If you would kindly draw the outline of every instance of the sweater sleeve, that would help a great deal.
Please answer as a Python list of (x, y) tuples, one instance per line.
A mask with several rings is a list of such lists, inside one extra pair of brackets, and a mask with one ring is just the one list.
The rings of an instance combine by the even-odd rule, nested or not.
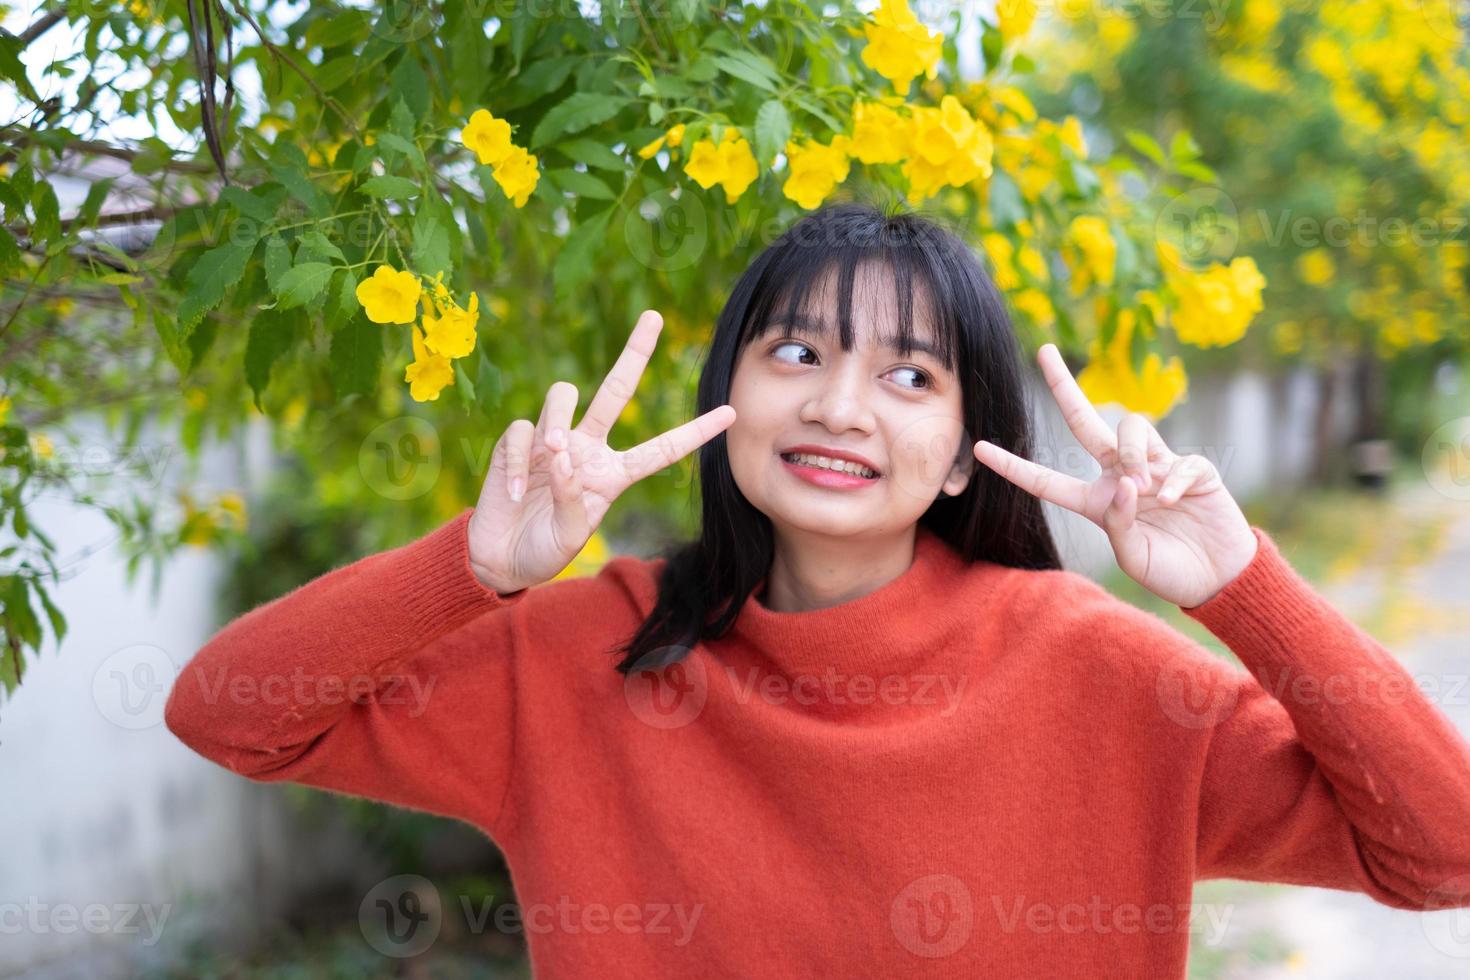
[(459, 818), (490, 830), (497, 819), (510, 776), (513, 716), (512, 645), (508, 609), (523, 601), (529, 589), (502, 596), (480, 582), (469, 567), (467, 529), (471, 508), (416, 541), (343, 565), (231, 621), (198, 651), (176, 678), (165, 707), (165, 725), (196, 752), (238, 774), (260, 781), (292, 781)]
[(1196, 878), (1224, 877), (1300, 884), (1364, 892), (1383, 905), (1416, 910), (1470, 906), (1470, 745), (1389, 652), (1336, 610), (1292, 569), (1267, 533), (1254, 527), (1259, 547), (1251, 563), (1214, 598), (1181, 611), (1209, 629), (1238, 656), (1250, 675), (1222, 663), (1213, 692), (1191, 691), (1197, 706), (1205, 694), (1209, 737), (1198, 806)]

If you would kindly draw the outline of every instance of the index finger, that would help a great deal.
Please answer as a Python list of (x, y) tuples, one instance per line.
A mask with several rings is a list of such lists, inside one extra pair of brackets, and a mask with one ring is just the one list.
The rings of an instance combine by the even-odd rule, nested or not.
[(1043, 344), (1038, 353), (1044, 376), (1069, 428), (1087, 452), (1102, 464), (1104, 456), (1117, 451), (1116, 435), (1082, 392), (1063, 360), (1055, 344)]
[(1089, 485), (1083, 481), (1028, 460), (986, 440), (980, 440), (974, 447), (975, 456), (988, 467), (1010, 482), (1037, 497), (1079, 514), (1086, 515)]
[(616, 362), (603, 381), (577, 427), (578, 431), (604, 440), (636, 391), (642, 374), (654, 349), (663, 322), (660, 314), (654, 310), (645, 310), (640, 316)]
[(733, 405), (722, 405), (671, 430), (637, 445), (624, 453), (624, 469), (631, 484), (673, 464), (725, 430), (737, 418)]

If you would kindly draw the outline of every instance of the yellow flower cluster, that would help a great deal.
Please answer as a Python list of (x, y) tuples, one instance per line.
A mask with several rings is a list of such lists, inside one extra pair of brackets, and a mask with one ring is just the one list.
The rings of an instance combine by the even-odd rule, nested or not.
[(211, 502), (201, 507), (187, 490), (181, 490), (176, 493), (176, 498), (183, 507), (184, 515), (179, 534), (181, 543), (196, 546), (206, 546), (224, 529), (244, 531), (247, 525), (246, 503), (239, 493), (228, 491), (220, 494)]
[(539, 180), (538, 160), (525, 149), (512, 143), (510, 124), (482, 108), (472, 113), (461, 134), (461, 143), (474, 152), (481, 164), (491, 166), (494, 179), (516, 208), (523, 207)]
[(736, 127), (729, 126), (724, 129), (719, 144), (707, 138), (695, 142), (684, 171), (703, 188), (709, 189), (718, 184), (725, 190), (728, 203), (733, 204), (755, 180), (758, 175), (758, 168), (751, 146)]
[(1137, 324), (1137, 315), (1131, 308), (1118, 311), (1117, 329), (1106, 349), (1096, 337), (1089, 348), (1089, 363), (1077, 376), (1078, 385), (1093, 404), (1120, 404), (1129, 411), (1141, 413), (1156, 421), (1168, 413), (1187, 392), (1187, 379), (1181, 359), (1176, 354), (1166, 365), (1158, 352), (1148, 352), (1141, 371), (1134, 371), (1129, 355), (1132, 336)]
[(836, 186), (846, 180), (849, 170), (848, 154), (851, 146), (851, 138), (838, 134), (827, 146), (811, 139), (800, 143), (788, 141), (785, 148), (791, 173), (783, 186), (783, 194), (805, 208), (812, 209), (820, 205)]
[(962, 186), (978, 178), (991, 176), (994, 146), (990, 131), (983, 123), (973, 118), (956, 97), (945, 94), (939, 107), (914, 107), (912, 121), (913, 154), (904, 163), (903, 172), (908, 179), (912, 193), (921, 197), (930, 197), (945, 185)]
[(880, 5), (864, 28), (867, 42), (861, 54), (861, 61), (892, 82), (898, 94), (905, 94), (916, 76), (922, 73), (932, 80), (935, 76), (942, 51), (943, 36), (930, 31), (921, 24), (911, 10), (906, 0), (881, 0)]
[(1076, 274), (1073, 281), (1073, 295), (1081, 295), (1093, 281), (1104, 287), (1111, 286), (1114, 280), (1117, 246), (1104, 219), (1095, 215), (1081, 215), (1073, 219), (1068, 230), (1068, 241), (1080, 254), (1080, 261), (1072, 263)]
[(1178, 248), (1162, 238), (1156, 247), (1167, 284), (1177, 297), (1178, 305), (1173, 321), (1174, 330), (1181, 340), (1199, 347), (1224, 346), (1242, 338), (1253, 316), (1263, 308), (1261, 293), (1267, 283), (1251, 257), (1237, 257), (1227, 267), (1216, 262), (1202, 272), (1197, 272), (1185, 263)]
[(422, 324), (410, 330), (414, 361), (406, 367), (404, 380), (410, 384), (410, 394), (417, 401), (435, 401), (444, 387), (454, 383), (453, 360), (470, 355), (475, 348), (479, 315), (478, 294), (471, 292), (468, 308), (460, 307), (443, 283), (442, 272), (423, 282), (411, 272), (397, 270), (389, 265), (380, 265), (372, 275), (357, 286), (356, 295), (371, 322), (386, 324), (413, 324), (421, 301), (423, 305)]
[(680, 123), (669, 128), (665, 133), (641, 148), (637, 152), (639, 157), (646, 160), (654, 156), (666, 145), (671, 149), (681, 146), (687, 124)]

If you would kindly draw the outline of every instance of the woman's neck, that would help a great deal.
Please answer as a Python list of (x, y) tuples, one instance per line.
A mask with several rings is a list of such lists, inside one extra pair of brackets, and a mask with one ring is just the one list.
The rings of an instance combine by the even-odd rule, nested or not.
[(764, 588), (756, 598), (764, 607), (776, 612), (798, 612), (831, 607), (868, 595), (902, 575), (914, 561), (916, 529), (912, 527), (891, 539), (842, 539), (824, 535), (798, 534), (777, 538), (774, 558)]

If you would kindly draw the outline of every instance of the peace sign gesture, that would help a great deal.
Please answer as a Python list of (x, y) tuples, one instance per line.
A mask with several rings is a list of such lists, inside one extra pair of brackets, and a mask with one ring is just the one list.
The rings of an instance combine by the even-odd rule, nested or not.
[(1100, 477), (1089, 483), (1031, 462), (982, 439), (973, 446), (976, 458), (1003, 477), (1033, 495), (1084, 516), (1106, 531), (1120, 569), (1149, 591), (1183, 608), (1197, 607), (1215, 595), (1250, 563), (1258, 546), (1255, 534), (1212, 463), (1200, 454), (1180, 456), (1171, 451), (1145, 416), (1133, 412), (1122, 419), (1115, 434), (1083, 394), (1054, 344), (1047, 343), (1038, 350), (1038, 362), (1065, 421), (1082, 446), (1103, 467)]
[(577, 386), (561, 380), (550, 386), (537, 424), (519, 418), (510, 424), (495, 445), (488, 473), (467, 530), (470, 566), (482, 583), (504, 595), (549, 580), (572, 563), (619, 495), (630, 485), (678, 461), (726, 429), (736, 418), (734, 407), (725, 404), (625, 451), (612, 450), (606, 437), (635, 392), (661, 330), (663, 319), (655, 310), (644, 310), (619, 356), (576, 427), (571, 424), (578, 400)]

